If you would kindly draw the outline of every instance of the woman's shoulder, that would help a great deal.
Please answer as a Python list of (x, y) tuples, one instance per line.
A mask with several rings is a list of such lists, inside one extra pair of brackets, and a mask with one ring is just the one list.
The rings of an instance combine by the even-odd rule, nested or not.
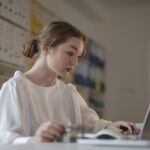
[(4, 86), (9, 86), (7, 85), (16, 86), (19, 84), (22, 84), (24, 79), (23, 73), (20, 71), (16, 71), (13, 76), (8, 79), (4, 84)]

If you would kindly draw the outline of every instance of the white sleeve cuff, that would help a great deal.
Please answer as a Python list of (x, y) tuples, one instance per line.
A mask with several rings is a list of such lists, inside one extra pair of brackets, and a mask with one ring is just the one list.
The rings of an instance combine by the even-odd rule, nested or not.
[(19, 137), (15, 139), (13, 143), (14, 144), (26, 144), (29, 138), (30, 137)]

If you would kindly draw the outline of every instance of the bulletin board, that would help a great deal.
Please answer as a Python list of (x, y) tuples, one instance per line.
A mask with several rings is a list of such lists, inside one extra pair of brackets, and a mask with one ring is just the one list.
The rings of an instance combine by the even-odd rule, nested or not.
[(13, 75), (16, 70), (20, 70), (22, 71), (24, 67), (24, 64), (20, 56), (21, 48), (22, 44), (26, 41), (29, 35), (30, 9), (30, 0), (0, 0), (0, 48), (0, 85), (9, 78)]
[(29, 24), (29, 18), (30, 10), (29, 8), (30, 0), (25, 0), (27, 1), (21, 0), (0, 0), (0, 34), (1, 32), (0, 40), (0, 61), (1, 61), (11, 64), (12, 66), (14, 65), (23, 66), (23, 62), (22, 62), (20, 57), (19, 57), (22, 44), (24, 43), (28, 36)]
[[(21, 56), (21, 46), (29, 39), (40, 31), (43, 26), (49, 22), (54, 20), (58, 20), (59, 17), (57, 16), (41, 4), (36, 0), (0, 0), (0, 34), (1, 32), (0, 41), (0, 65), (5, 63), (9, 64), (9, 68), (12, 66), (12, 68), (17, 65), (16, 69), (26, 70), (27, 69), (32, 66), (33, 62), (33, 60), (27, 59)], [(11, 75), (11, 68), (10, 71), (9, 75), (10, 73)], [(7, 71), (7, 65), (6, 66), (5, 65)], [(1, 67), (0, 70), (2, 70)], [(1, 72), (0, 75), (1, 77)]]

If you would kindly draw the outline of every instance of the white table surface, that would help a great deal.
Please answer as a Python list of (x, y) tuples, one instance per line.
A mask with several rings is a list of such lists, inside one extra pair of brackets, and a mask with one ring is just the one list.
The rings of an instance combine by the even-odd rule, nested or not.
[(0, 150), (101, 150), (99, 149), (104, 150), (150, 150), (150, 146), (146, 147), (130, 146), (132, 147), (126, 146), (109, 146), (87, 145), (82, 144), (68, 143), (40, 143), (38, 144), (30, 144), (14, 145), (9, 145), (3, 144), (5, 145), (0, 145)]

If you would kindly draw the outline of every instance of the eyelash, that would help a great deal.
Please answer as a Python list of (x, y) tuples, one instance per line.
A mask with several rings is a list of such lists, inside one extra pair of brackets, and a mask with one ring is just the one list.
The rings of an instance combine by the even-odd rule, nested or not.
[[(69, 51), (70, 52), (66, 52), (69, 57), (70, 55), (70, 57), (74, 55), (74, 53)], [(82, 56), (77, 56), (79, 60)]]
[(69, 56), (73, 56), (75, 54), (72, 52), (67, 52), (68, 57)]

